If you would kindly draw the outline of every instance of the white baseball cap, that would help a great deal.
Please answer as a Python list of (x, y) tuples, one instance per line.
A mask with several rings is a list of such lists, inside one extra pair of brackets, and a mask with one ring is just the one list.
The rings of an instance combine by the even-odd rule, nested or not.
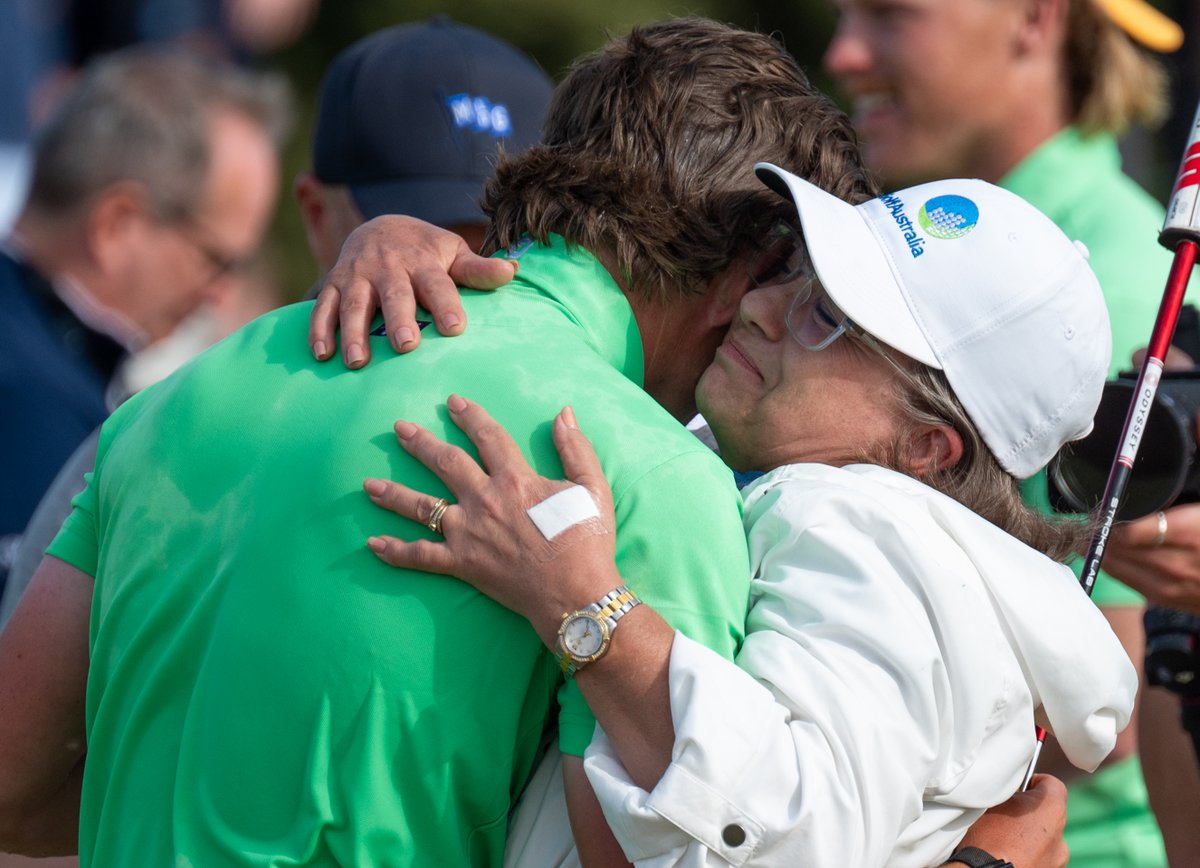
[(1018, 478), (1030, 477), (1046, 465), (1064, 443), (1089, 434), (1112, 357), (1110, 323), (1098, 281), (1088, 264), (1086, 247), (1067, 238), (1050, 219), (1015, 194), (980, 180), (943, 180), (920, 185), (853, 206), (774, 165), (759, 162), (755, 173), (770, 188), (795, 202), (810, 259), (827, 295), (857, 325), (887, 345), (942, 372), (1000, 466)]

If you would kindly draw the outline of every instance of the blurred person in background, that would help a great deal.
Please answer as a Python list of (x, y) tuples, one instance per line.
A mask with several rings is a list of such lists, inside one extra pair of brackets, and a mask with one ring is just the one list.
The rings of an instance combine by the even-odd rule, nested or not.
[(28, 197), (0, 256), (0, 289), (6, 314), (0, 321), (0, 393), (7, 419), (0, 437), (0, 475), (6, 482), (0, 505), (0, 574), (6, 574), (33, 509), (67, 458), (105, 418), (127, 386), (113, 385), (128, 354), (165, 340), (186, 317), (206, 302), (218, 302), (230, 291), (232, 274), (257, 251), (277, 197), (279, 170), (275, 146), (286, 124), (286, 104), (280, 82), (190, 58), (134, 49), (102, 58), (91, 67), (38, 137)]
[(34, 0), (9, 0), (0, 5), (0, 235), (7, 234), (23, 202), (27, 188), (30, 163), (30, 138), (47, 78), (64, 63), (66, 51), (62, 9), (57, 4)]
[[(409, 215), (456, 232), (473, 252), (480, 250), (487, 224), (479, 200), (501, 154), (514, 156), (539, 141), (553, 85), (540, 66), (513, 46), (484, 32), (438, 15), (428, 21), (391, 27), (354, 42), (334, 59), (323, 79), (312, 145), (312, 170), (298, 176), (293, 189), (303, 218), (308, 244), (323, 276), (333, 267), (348, 235), (364, 221), (382, 215)], [(396, 328), (390, 336), (397, 351), (413, 349), (420, 338), (414, 324)], [(461, 305), (437, 319), (440, 332), (448, 334), (461, 330)], [(343, 355), (353, 367), (366, 362), (366, 343), (343, 346)], [(337, 290), (330, 288), (322, 304), (336, 304)]]
[[(1149, 338), (1171, 257), (1156, 241), (1163, 219), (1163, 207), (1122, 172), (1116, 138), (1135, 123), (1154, 125), (1166, 114), (1166, 80), (1160, 65), (1146, 50), (1169, 53), (1181, 45), (1181, 28), (1142, 0), (834, 0), (841, 17), (824, 61), (851, 101), (868, 163), (890, 187), (945, 177), (980, 177), (1015, 191), (1052, 218), (1069, 236), (1085, 242), (1108, 303), (1113, 330), (1113, 372), (1129, 366), (1132, 353)], [(1148, 806), (1137, 755), (1136, 727), (1128, 728), (1106, 766), (1090, 778), (1071, 781), (1067, 836), (1074, 866), (1146, 867), (1165, 864), (1163, 844)], [(1180, 779), (1169, 783), (1177, 805), (1196, 805), (1179, 788), (1200, 792), (1188, 745), (1174, 718), (1174, 705), (1147, 698), (1142, 717), (1156, 749), (1185, 751), (1176, 758)], [(1134, 661), (1141, 663), (1144, 642), (1141, 596), (1104, 575), (1093, 594)], [(1196, 864), (1194, 822), (1170, 823), (1175, 828), (1176, 864)], [(1044, 474), (1026, 488), (1026, 497), (1049, 509)], [(1120, 562), (1121, 534), (1110, 545), (1110, 564)], [(1196, 507), (1180, 507), (1166, 514), (1174, 527), (1182, 525), (1180, 513)], [(1120, 577), (1133, 581), (1134, 571), (1126, 567)], [(1200, 548), (1200, 532), (1190, 538)]]
[(314, 19), (320, 0), (60, 0), (57, 4), (66, 32), (67, 59), (72, 67), (81, 69), (97, 57), (135, 44), (170, 43), (179, 49), (216, 59), (231, 61), (280, 49), (295, 40)]
[(137, 44), (163, 45), (225, 61), (243, 60), (280, 49), (299, 37), (314, 19), (320, 0), (52, 0), (8, 0), (0, 5), (0, 233), (7, 233), (24, 199), (28, 181), (32, 134), (70, 87), (79, 72), (99, 56)]
[(513, 46), (484, 32), (439, 15), (427, 21), (388, 28), (356, 41), (333, 60), (322, 81), (312, 145), (312, 170), (296, 178), (295, 194), (305, 221), (310, 247), (323, 274), (333, 267), (346, 236), (364, 221), (385, 214), (408, 214), (458, 233), (478, 252), (488, 222), (479, 201), (501, 153), (513, 156), (538, 142), (553, 84), (537, 64)]
[[(487, 222), (478, 202), (500, 151), (514, 155), (538, 140), (553, 84), (538, 66), (514, 47), (483, 32), (439, 16), (427, 22), (395, 26), (360, 39), (337, 56), (325, 75), (312, 145), (314, 170), (296, 178), (295, 189), (310, 248), (323, 274), (332, 266), (347, 235), (366, 219), (384, 214), (411, 214), (457, 232), (477, 251)], [(121, 372), (125, 395), (166, 376), (183, 360), (273, 305), (264, 300), (257, 309), (234, 309), (225, 321), (213, 321), (222, 312), (255, 300), (247, 273), (239, 272), (240, 291), (220, 293), (218, 309), (206, 305), (181, 324), (172, 339), (147, 348), (128, 361)], [(12, 558), (8, 592), (0, 597), (0, 627), (8, 619), (50, 541), (70, 510), (70, 499), (83, 488), (83, 474), (92, 468), (96, 443), (93, 436), (59, 473)]]

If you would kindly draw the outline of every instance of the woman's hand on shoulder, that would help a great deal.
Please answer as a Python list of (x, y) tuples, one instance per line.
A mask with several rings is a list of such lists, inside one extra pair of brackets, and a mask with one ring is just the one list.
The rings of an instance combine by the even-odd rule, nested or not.
[(418, 539), (407, 541), (391, 536), (373, 536), (367, 543), (381, 559), (395, 566), (456, 576), (508, 608), (528, 618), (547, 644), (552, 644), (563, 613), (591, 602), (621, 583), (614, 564), (615, 528), (612, 494), (590, 442), (579, 429), (571, 408), (565, 408), (553, 421), (553, 438), (569, 481), (548, 479), (533, 470), (510, 435), (479, 405), (454, 395), (447, 404), (454, 422), (470, 437), (482, 460), (482, 466), (466, 452), (410, 422), (397, 422), (395, 431), (403, 448), (433, 471), (453, 494), (454, 501), (440, 510), (438, 498), (396, 482), (371, 479), (363, 487), (376, 504), (419, 523), (435, 525), (445, 540)]

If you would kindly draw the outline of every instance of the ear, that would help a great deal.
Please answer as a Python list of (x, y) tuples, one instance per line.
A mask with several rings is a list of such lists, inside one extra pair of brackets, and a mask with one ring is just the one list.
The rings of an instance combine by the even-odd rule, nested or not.
[(303, 172), (297, 175), (293, 187), (293, 191), (309, 238), (310, 246), (313, 242), (313, 234), (322, 231), (327, 217), (327, 212), (322, 185), (311, 172)]
[(145, 189), (135, 182), (123, 181), (112, 184), (96, 195), (87, 212), (85, 226), (87, 253), (94, 266), (104, 274), (113, 277), (122, 274), (128, 259), (142, 248), (139, 244), (130, 242), (134, 235), (145, 230), (146, 221), (150, 218), (150, 205)]
[(351, 230), (361, 223), (363, 219), (351, 220), (338, 195), (348, 195), (344, 188), (325, 184), (308, 171), (297, 176), (293, 189), (301, 214), (310, 251), (323, 272), (331, 269), (336, 262), (344, 241)]
[(1019, 0), (1021, 18), (1017, 25), (1015, 47), (1018, 53), (1023, 54), (1051, 52), (1057, 55), (1065, 30), (1069, 0)]
[(955, 466), (962, 460), (964, 450), (961, 435), (950, 425), (930, 425), (922, 428), (915, 432), (910, 440), (908, 453), (909, 471), (919, 479), (936, 472), (943, 471)]

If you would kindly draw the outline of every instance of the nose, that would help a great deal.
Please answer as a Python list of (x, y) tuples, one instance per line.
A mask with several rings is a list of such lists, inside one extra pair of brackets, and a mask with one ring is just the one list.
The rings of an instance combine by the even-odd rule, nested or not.
[(839, 78), (869, 72), (873, 64), (872, 54), (862, 24), (854, 12), (842, 11), (836, 29), (822, 60), (823, 66), (831, 75)]
[(763, 337), (772, 342), (780, 340), (786, 333), (785, 317), (788, 306), (796, 288), (795, 282), (752, 289), (741, 300), (738, 319), (745, 326), (760, 333)]

